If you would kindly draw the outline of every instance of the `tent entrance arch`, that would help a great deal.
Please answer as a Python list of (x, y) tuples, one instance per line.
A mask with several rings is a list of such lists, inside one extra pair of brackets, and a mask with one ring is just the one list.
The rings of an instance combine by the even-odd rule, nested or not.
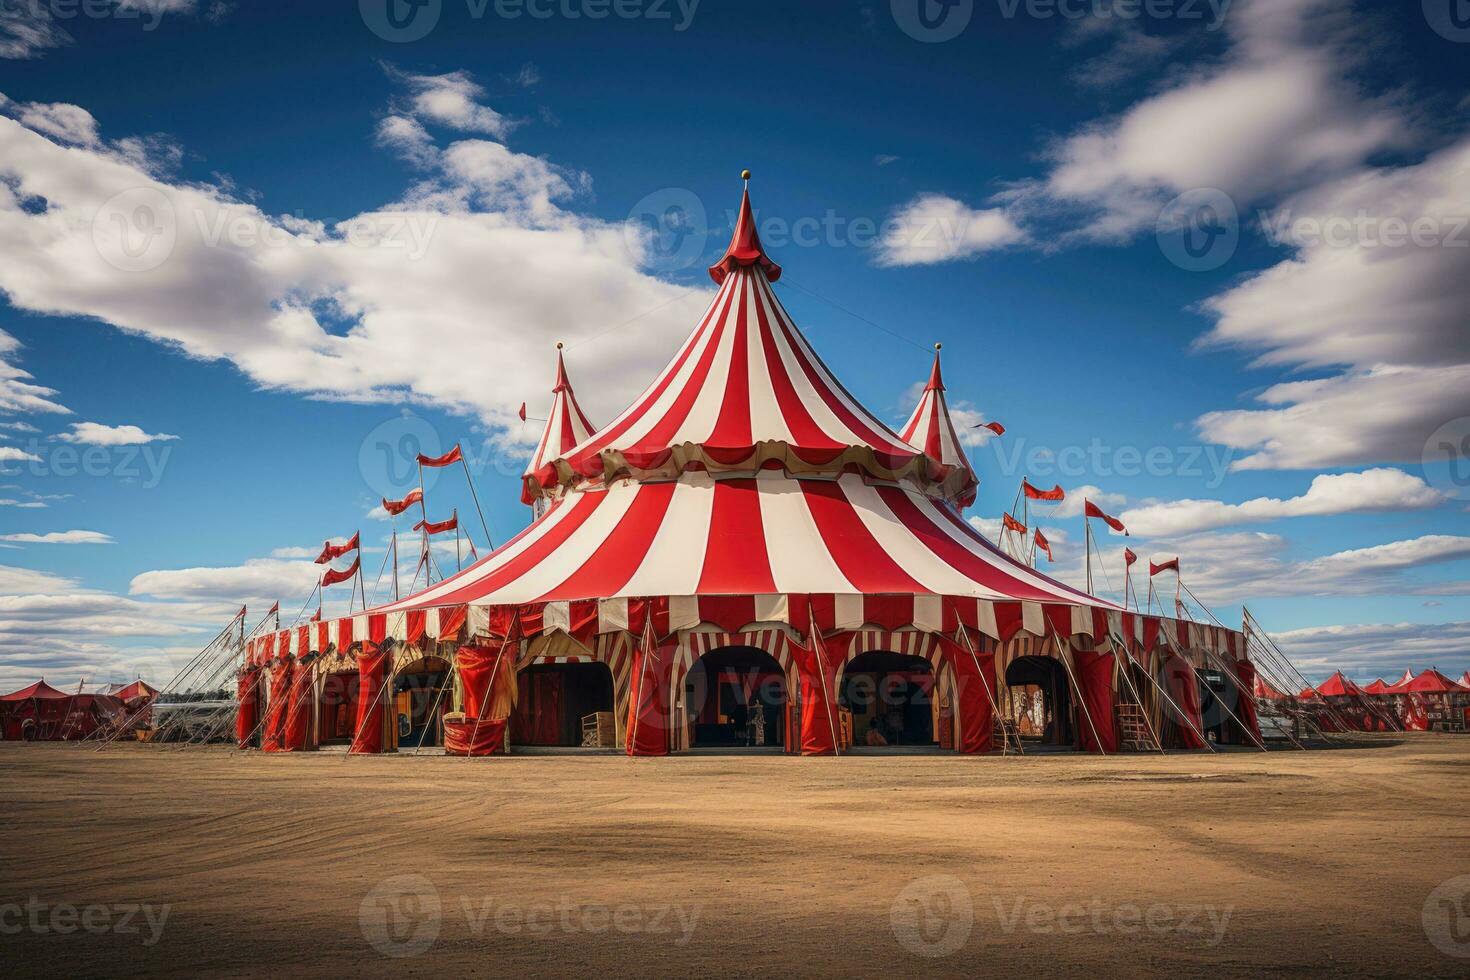
[(334, 745), (350, 745), (355, 733), (356, 715), (360, 680), (356, 669), (349, 671), (341, 671), (323, 674), (318, 701), (318, 744), (323, 746)]
[(1006, 704), (1003, 709), (1021, 737), (1044, 745), (1073, 746), (1076, 740), (1074, 702), (1066, 667), (1052, 656), (1027, 655), (1015, 658), (1005, 670)]
[(699, 656), (683, 679), (682, 694), (686, 743), (691, 748), (735, 748), (779, 752), (784, 750), (787, 724), (788, 683), (785, 671), (775, 657), (760, 648), (748, 646), (728, 646), (715, 649)]
[(608, 664), (598, 660), (571, 662), (555, 660), (532, 662), (517, 673), (517, 702), (510, 721), (510, 737), (512, 745), (560, 747), (579, 747), (583, 745), (582, 720), (590, 715), (614, 712), (614, 677)]
[(438, 656), (429, 655), (409, 663), (395, 673), (393, 680), (394, 720), (397, 743), (400, 747), (438, 746), (443, 744), (443, 716), (449, 710), (447, 693), (444, 689), (451, 681), (451, 668), (448, 661)]
[(936, 746), (941, 725), (936, 717), (939, 701), (933, 664), (921, 657), (877, 650), (859, 654), (845, 665), (838, 683), (839, 705), (851, 713), (854, 744), (861, 746)]

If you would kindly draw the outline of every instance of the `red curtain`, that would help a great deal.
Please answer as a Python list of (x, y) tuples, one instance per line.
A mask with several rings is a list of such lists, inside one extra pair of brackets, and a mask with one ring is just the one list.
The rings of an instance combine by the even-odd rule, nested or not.
[(262, 749), (267, 752), (277, 752), (282, 750), (282, 735), (287, 716), (292, 672), (292, 664), (288, 659), (276, 663), (271, 671), (269, 708), (262, 740)]
[(1193, 668), (1184, 658), (1176, 654), (1169, 657), (1164, 665), (1166, 689), (1177, 707), (1177, 712), (1171, 705), (1169, 713), (1184, 747), (1190, 749), (1204, 749), (1208, 747), (1202, 736), (1203, 724), (1197, 677)]
[(832, 662), (830, 650), (838, 643), (825, 643), (818, 636), (815, 649), (791, 643), (789, 648), (797, 667), (801, 693), (801, 719), (800, 750), (802, 755), (831, 755), (836, 753), (836, 729), (838, 710), (838, 701), (835, 682), (837, 665)]
[(1240, 683), (1236, 714), (1248, 731), (1249, 739), (1257, 743), (1262, 742), (1254, 695), (1256, 679), (1256, 671), (1252, 663), (1244, 659), (1235, 661), (1234, 668)]
[(390, 707), (391, 693), (385, 690), (391, 665), (391, 656), (384, 648), (371, 642), (364, 642), (358, 652), (358, 699), (353, 741), (349, 751), (354, 754), (372, 754), (384, 751), (384, 720)]
[(290, 692), (288, 712), (281, 738), (281, 750), (286, 751), (300, 751), (308, 748), (311, 717), (314, 707), (314, 669), (305, 664), (298, 664)]
[(456, 661), (463, 689), (465, 716), (470, 719), (479, 719), (489, 701), (491, 678), (501, 672), (513, 669), (508, 657), (497, 670), (496, 663), (500, 656), (501, 644), (492, 647), (466, 646), (458, 647)]
[(1114, 654), (1074, 649), (1072, 654), (1077, 686), (1080, 690), (1082, 703), (1079, 707), (1079, 716), (1076, 723), (1079, 741), (1084, 751), (1114, 753), (1119, 751), (1112, 684), (1115, 667)]
[(451, 755), (462, 755), (485, 756), (503, 753), (506, 721), (481, 721), (477, 719), (468, 719), (464, 721), (445, 721), (444, 726), (444, 753)]
[(518, 676), (519, 694), (518, 701), (511, 723), (512, 740), (515, 744), (538, 745), (560, 745), (562, 740), (562, 710), (565, 677), (559, 673), (549, 672), (522, 673)]
[(634, 650), (630, 683), (629, 712), (625, 750), (629, 756), (660, 756), (669, 754), (670, 705), (669, 700), (672, 664), (675, 647), (673, 643), (660, 644), (646, 639)]
[(954, 747), (957, 752), (968, 754), (980, 754), (990, 752), (993, 748), (995, 680), (994, 652), (972, 651), (969, 646), (941, 636), (939, 640), (941, 649), (952, 665), (955, 678), (957, 708)]
[(237, 696), (238, 708), (236, 722), (236, 741), (240, 748), (247, 748), (259, 723), (259, 686), (261, 679), (261, 671), (258, 667), (241, 672), (237, 682)]

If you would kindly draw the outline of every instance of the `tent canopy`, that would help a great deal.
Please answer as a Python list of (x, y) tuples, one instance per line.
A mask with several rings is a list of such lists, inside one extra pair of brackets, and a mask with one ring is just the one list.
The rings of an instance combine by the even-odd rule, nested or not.
[(28, 686), (0, 697), (0, 701), (9, 702), (33, 700), (33, 699), (48, 700), (65, 699), (72, 696), (47, 684), (43, 679)]
[(1424, 671), (1405, 685), (1401, 690), (1412, 693), (1461, 693), (1466, 690), (1455, 682), (1433, 668)]
[(1338, 670), (1326, 681), (1316, 689), (1317, 693), (1325, 697), (1336, 697), (1361, 696), (1364, 690)]

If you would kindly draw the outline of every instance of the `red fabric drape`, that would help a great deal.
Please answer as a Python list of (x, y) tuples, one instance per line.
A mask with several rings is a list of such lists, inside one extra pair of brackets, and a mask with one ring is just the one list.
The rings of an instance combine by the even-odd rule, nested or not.
[(837, 663), (833, 662), (833, 650), (839, 647), (839, 642), (829, 638), (825, 643), (813, 629), (813, 646), (799, 646), (793, 641), (788, 648), (798, 669), (801, 711), (800, 751), (802, 755), (831, 755), (836, 753), (836, 730), (838, 711), (836, 684)]
[[(496, 662), (500, 655), (500, 643), (492, 647), (460, 646), (456, 654), (456, 661), (463, 690), (465, 716), (470, 719), (479, 719), (490, 700), (490, 687), (492, 676), (497, 674)], [(506, 661), (499, 666), (498, 671), (509, 671), (513, 668), (507, 655)]]
[(290, 691), (287, 714), (282, 731), (280, 746), (282, 751), (301, 751), (307, 749), (311, 731), (311, 718), (314, 707), (314, 671), (308, 664), (297, 664)]
[(364, 642), (357, 655), (358, 671), (357, 707), (353, 741), (349, 751), (354, 754), (374, 754), (384, 751), (384, 719), (391, 706), (391, 692), (385, 691), (391, 664), (390, 655), (384, 648), (370, 642)]
[(1262, 741), (1254, 695), (1256, 680), (1256, 671), (1253, 664), (1246, 660), (1236, 660), (1234, 666), (1235, 672), (1240, 681), (1239, 697), (1237, 703), (1236, 713), (1242, 723), (1247, 727), (1250, 737), (1257, 742)]
[(1166, 689), (1178, 708), (1177, 713), (1171, 706), (1169, 712), (1184, 747), (1195, 750), (1208, 748), (1202, 736), (1203, 724), (1197, 677), (1192, 666), (1178, 654), (1169, 657), (1164, 666)]
[(503, 753), (506, 720), (495, 721), (468, 719), (464, 721), (445, 721), (444, 726), (445, 753), (451, 755), (487, 756)]
[(1076, 682), (1082, 697), (1076, 728), (1083, 751), (1115, 753), (1119, 750), (1112, 683), (1115, 667), (1114, 654), (1074, 649), (1072, 655)]
[(259, 667), (241, 672), (237, 682), (237, 698), (238, 708), (236, 722), (236, 740), (239, 748), (248, 748), (259, 723), (259, 687), (261, 680), (261, 672)]
[(669, 754), (669, 728), (671, 721), (669, 700), (672, 664), (676, 644), (669, 642), (660, 644), (646, 635), (634, 651), (630, 684), (629, 711), (625, 749), (629, 756), (660, 756)]
[(535, 673), (523, 673), (518, 676), (519, 696), (511, 725), (512, 739), (515, 744), (538, 745), (560, 745), (562, 738), (562, 711), (565, 677), (559, 673), (539, 672)]
[(972, 651), (969, 646), (941, 636), (939, 640), (941, 649), (952, 665), (955, 681), (957, 708), (954, 747), (957, 752), (968, 754), (978, 754), (990, 752), (993, 747), (994, 710), (992, 704), (996, 689), (994, 656), (993, 652)]
[(262, 738), (262, 749), (267, 752), (276, 752), (282, 750), (281, 740), (289, 705), (290, 686), (293, 664), (288, 660), (278, 662), (271, 668), (269, 708)]

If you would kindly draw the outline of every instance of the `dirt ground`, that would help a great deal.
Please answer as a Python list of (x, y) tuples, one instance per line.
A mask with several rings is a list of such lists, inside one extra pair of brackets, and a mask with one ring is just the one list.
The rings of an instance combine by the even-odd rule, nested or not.
[(453, 975), (1092, 974), (1466, 976), (1470, 953), (1470, 879), (1431, 891), (1470, 870), (1470, 737), (1411, 736), (1329, 751), (1109, 757), (1058, 755), (1018, 758), (702, 756), (631, 760), (617, 756), (526, 756), (503, 758), (280, 756), (142, 746), (108, 748), (0, 743), (0, 972), (12, 976), (319, 974), (389, 976)]

